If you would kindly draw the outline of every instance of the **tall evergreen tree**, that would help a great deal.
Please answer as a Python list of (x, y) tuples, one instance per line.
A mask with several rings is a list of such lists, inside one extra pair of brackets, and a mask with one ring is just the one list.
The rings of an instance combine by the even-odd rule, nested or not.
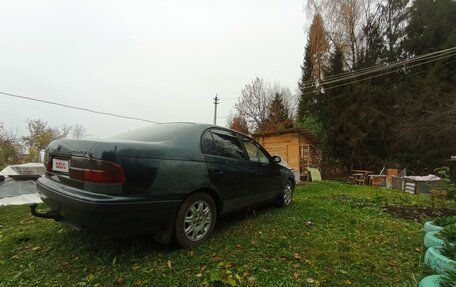
[(298, 83), (300, 92), (299, 98), (298, 111), (298, 121), (303, 120), (307, 116), (309, 116), (312, 112), (310, 106), (312, 105), (314, 88), (312, 87), (314, 82), (312, 77), (313, 65), (311, 59), (311, 51), (310, 42), (309, 39), (305, 49), (304, 58), (304, 62), (301, 68), (301, 73), (302, 73), (300, 82)]
[[(401, 88), (403, 92), (399, 100), (397, 112), (398, 124), (394, 129), (396, 140), (395, 151), (398, 158), (407, 165), (421, 167), (435, 167), (443, 164), (446, 159), (456, 151), (456, 128), (456, 61), (456, 55), (454, 55), (407, 69), (406, 80)], [(410, 19), (406, 29), (407, 35), (404, 45), (405, 52), (411, 57), (450, 48), (456, 47), (456, 0), (442, 0), (436, 1), (416, 0), (410, 8)]]
[(306, 117), (320, 118), (321, 102), (319, 96), (321, 92), (321, 82), (324, 78), (324, 68), (326, 64), (326, 60), (329, 47), (329, 44), (326, 33), (324, 29), (323, 20), (319, 14), (316, 14), (309, 29), (309, 34), (304, 56), (304, 62), (301, 68), (302, 75), (299, 84), (300, 94), (298, 112), (298, 121), (302, 121)]

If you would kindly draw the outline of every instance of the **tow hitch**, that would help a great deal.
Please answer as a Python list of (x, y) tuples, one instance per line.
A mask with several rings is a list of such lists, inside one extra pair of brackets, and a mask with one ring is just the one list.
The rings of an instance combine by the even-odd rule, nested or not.
[(44, 218), (49, 219), (55, 219), (53, 220), (58, 221), (62, 220), (62, 217), (56, 212), (52, 210), (48, 211), (45, 213), (39, 213), (36, 209), (38, 204), (34, 203), (29, 206), (31, 211), (31, 214), (36, 217)]

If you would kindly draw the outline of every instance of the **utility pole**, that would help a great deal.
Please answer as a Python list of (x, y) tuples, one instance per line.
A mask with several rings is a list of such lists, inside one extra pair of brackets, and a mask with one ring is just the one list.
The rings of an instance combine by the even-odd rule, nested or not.
[(216, 96), (214, 98), (214, 125), (216, 125), (217, 115), (217, 106), (219, 103), (219, 99), (217, 93)]

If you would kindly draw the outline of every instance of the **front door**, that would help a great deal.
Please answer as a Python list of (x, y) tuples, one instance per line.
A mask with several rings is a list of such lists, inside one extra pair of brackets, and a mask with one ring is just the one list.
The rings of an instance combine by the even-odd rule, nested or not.
[(281, 189), (281, 175), (280, 168), (277, 164), (273, 163), (269, 154), (256, 142), (246, 137), (241, 137), (241, 139), (249, 158), (249, 165), (253, 171), (252, 177), (256, 180), (251, 181), (250, 192), (256, 202), (270, 200), (277, 197), (280, 193)]

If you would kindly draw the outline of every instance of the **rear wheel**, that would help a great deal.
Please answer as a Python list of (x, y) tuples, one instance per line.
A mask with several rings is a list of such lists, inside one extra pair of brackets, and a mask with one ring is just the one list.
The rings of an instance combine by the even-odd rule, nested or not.
[(277, 201), (277, 204), (280, 206), (284, 206), (282, 207), (288, 206), (291, 204), (293, 195), (293, 185), (291, 181), (287, 181), (286, 185), (284, 186), (280, 196), (279, 197)]
[(212, 233), (216, 222), (216, 206), (211, 196), (205, 193), (196, 193), (189, 196), (184, 202), (180, 208), (176, 218), (175, 231), (177, 241), (183, 248), (192, 248), (202, 243), (208, 239)]

